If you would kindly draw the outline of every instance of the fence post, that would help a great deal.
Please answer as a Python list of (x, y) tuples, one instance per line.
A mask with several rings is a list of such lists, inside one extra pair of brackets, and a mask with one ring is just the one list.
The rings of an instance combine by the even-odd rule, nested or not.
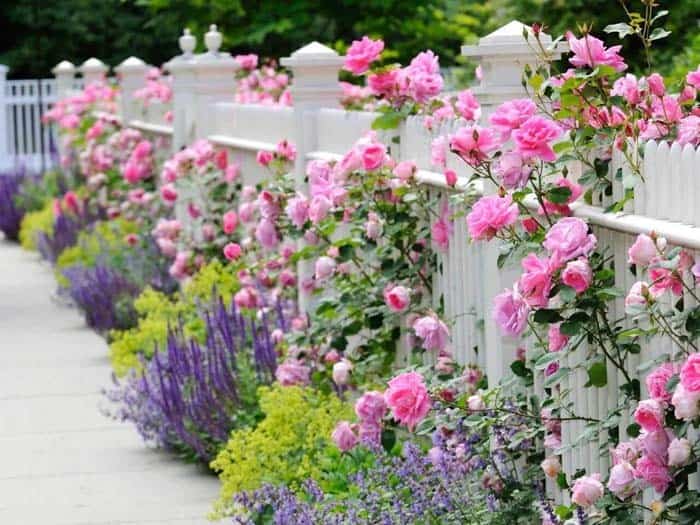
[(73, 86), (75, 78), (76, 68), (71, 62), (64, 60), (55, 66), (51, 71), (55, 77), (56, 81), (56, 101), (66, 97), (71, 90), (73, 90)]
[(204, 37), (207, 52), (195, 56), (192, 65), (194, 72), (194, 111), (193, 132), (195, 138), (205, 138), (212, 131), (215, 120), (212, 116), (212, 104), (217, 102), (233, 100), (235, 85), (234, 75), (239, 66), (229, 53), (219, 51), (223, 38), (216, 25), (212, 24)]
[[(487, 119), (497, 106), (510, 99), (528, 97), (522, 82), (523, 71), (526, 65), (534, 66), (537, 61), (534, 38), (529, 27), (517, 21), (512, 21), (480, 39), (477, 45), (466, 45), (462, 47), (462, 55), (477, 59), (482, 73), (482, 78), (479, 85), (472, 89), (482, 106), (483, 119)], [(486, 370), (490, 384), (495, 384), (504, 376), (515, 356), (516, 346), (515, 342), (502, 337), (490, 314), (485, 314)], [(488, 313), (493, 299), (498, 293), (511, 286), (519, 274), (521, 269), (512, 267), (493, 272), (489, 270), (497, 268), (498, 248), (493, 242), (483, 247), (483, 268), (489, 269), (484, 285), (484, 304)], [(484, 181), (484, 194), (492, 194), (497, 190), (494, 185)], [(546, 46), (552, 42), (551, 37), (541, 33), (540, 40)], [(565, 49), (562, 45), (555, 54), (559, 57)], [(528, 39), (524, 38), (524, 31), (529, 34)]]
[(131, 56), (119, 64), (115, 69), (120, 78), (119, 84), (121, 88), (120, 99), (120, 110), (123, 124), (126, 126), (132, 120), (138, 117), (136, 101), (134, 98), (134, 92), (145, 86), (146, 80), (146, 76), (149, 66), (142, 60), (136, 57)]
[(9, 151), (9, 134), (10, 124), (7, 112), (7, 86), (6, 77), (9, 70), (8, 66), (0, 64), (0, 169), (7, 169), (11, 167), (11, 161)]
[(92, 57), (88, 59), (78, 68), (84, 79), (84, 82), (86, 86), (92, 83), (104, 81), (106, 77), (109, 67), (97, 58)]
[[(315, 116), (319, 109), (340, 107), (341, 89), (338, 80), (338, 74), (345, 59), (333, 50), (317, 42), (313, 42), (290, 54), (292, 56), (281, 59), (281, 64), (292, 70), (293, 82), (290, 88), (293, 102), (294, 118), (294, 136), (289, 138), (297, 147), (297, 157), (295, 163), (296, 184), (298, 189), (305, 190), (307, 155), (316, 148), (317, 138)], [(313, 275), (313, 270), (309, 261), (301, 261), (298, 267), (299, 297), (299, 306), (302, 311), (309, 309), (309, 298), (303, 289), (303, 283)]]
[(192, 135), (192, 106), (194, 98), (193, 87), (194, 80), (193, 59), (193, 53), (196, 46), (196, 37), (186, 28), (178, 41), (182, 54), (175, 57), (165, 64), (164, 68), (172, 75), (173, 81), (172, 85), (173, 95), (173, 127), (172, 142), (173, 152), (177, 152), (191, 141)]

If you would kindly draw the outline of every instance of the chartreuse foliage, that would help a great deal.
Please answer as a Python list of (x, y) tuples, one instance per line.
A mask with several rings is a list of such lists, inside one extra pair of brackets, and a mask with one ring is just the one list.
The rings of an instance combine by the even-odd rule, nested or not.
[(338, 421), (352, 417), (352, 407), (333, 395), (326, 395), (310, 388), (295, 387), (282, 387), (278, 385), (272, 387), (262, 387), (258, 390), (261, 410), (266, 416), (255, 428), (246, 428), (234, 431), (226, 446), (209, 466), (219, 473), (222, 484), (220, 499), (215, 509), (218, 515), (226, 514), (233, 494), (243, 490), (253, 490), (268, 482), (277, 484), (282, 483), (294, 488), (307, 478), (321, 478), (323, 459), (328, 447), (333, 447), (329, 437)]
[(139, 319), (136, 327), (123, 331), (115, 331), (111, 332), (110, 356), (115, 373), (119, 376), (123, 376), (131, 369), (139, 367), (139, 355), (150, 358), (157, 347), (161, 348), (165, 345), (168, 326), (182, 323), (185, 335), (203, 341), (206, 335), (204, 322), (197, 314), (197, 306), (201, 304), (209, 304), (215, 292), (227, 303), (239, 286), (237, 277), (218, 262), (214, 261), (201, 269), (184, 288), (182, 292), (172, 297), (147, 287), (134, 303)]
[(37, 249), (36, 241), (38, 232), (42, 232), (50, 235), (53, 231), (53, 222), (54, 220), (51, 200), (47, 202), (42, 209), (26, 214), (22, 221), (19, 234), (20, 243), (24, 249), (34, 251)]

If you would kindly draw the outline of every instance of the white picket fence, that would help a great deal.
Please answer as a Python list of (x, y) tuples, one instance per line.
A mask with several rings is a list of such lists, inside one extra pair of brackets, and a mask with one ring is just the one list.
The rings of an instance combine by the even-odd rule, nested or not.
[[(314, 42), (281, 61), (293, 72), (292, 96), (295, 104), (291, 109), (232, 103), (233, 75), (224, 76), (221, 71), (231, 73), (236, 69), (230, 56), (215, 49), (199, 56), (186, 52), (165, 65), (173, 75), (174, 105), (138, 114), (128, 99), (142, 82), (146, 67), (122, 69), (122, 115), (124, 121), (145, 133), (172, 137), (175, 151), (194, 138), (207, 138), (215, 144), (229, 149), (233, 158), (241, 161), (244, 183), (255, 184), (269, 175), (254, 160), (259, 150), (272, 150), (282, 138), (296, 143), (299, 158), (295, 168), (298, 180), (303, 180), (305, 164), (310, 159), (339, 159), (370, 127), (377, 114), (339, 110), (337, 76), (343, 59), (333, 51)], [(575, 204), (572, 212), (592, 225), (601, 247), (607, 248), (614, 257), (617, 287), (626, 291), (640, 276), (634, 277), (627, 268), (627, 250), (637, 234), (654, 232), (667, 238), (670, 245), (685, 247), (697, 257), (700, 253), (700, 210), (694, 199), (700, 192), (700, 149), (650, 142), (645, 145), (642, 169), (645, 182), (636, 184), (634, 200), (621, 213), (604, 213), (612, 198), (600, 197), (594, 205)], [(435, 305), (442, 299), (447, 320), (451, 324), (452, 350), (459, 363), (475, 363), (484, 369), (492, 386), (507, 374), (518, 346), (528, 343), (501, 337), (490, 316), (492, 298), (515, 281), (521, 272), (519, 266), (497, 269), (498, 247), (493, 243), (472, 243), (468, 238), (464, 219), (457, 219), (448, 252), (440, 254), (438, 272), (433, 276)], [(514, 22), (481, 39), (477, 46), (464, 46), (463, 54), (477, 58), (485, 74), (480, 84), (472, 88), (482, 104), (485, 117), (504, 100), (524, 96), (520, 82), (523, 65), (534, 62), (533, 51), (522, 37), (524, 25)], [(449, 122), (432, 132), (426, 130), (420, 117), (411, 117), (398, 129), (399, 143), (387, 142), (395, 159), (416, 161), (419, 181), (443, 199), (456, 189), (447, 188), (442, 174), (435, 172), (430, 162), (430, 147), (433, 137), (459, 127), (459, 121)], [(576, 415), (603, 420), (618, 401), (619, 374), (610, 366), (606, 388), (584, 388), (586, 372), (579, 367), (564, 383)], [(563, 451), (562, 458), (566, 473), (581, 469), (605, 472), (609, 464), (609, 451), (601, 449), (604, 444), (602, 422), (588, 444)], [(644, 384), (643, 373), (635, 369), (641, 363), (672, 352), (671, 341), (659, 338), (642, 344), (642, 352), (633, 359), (629, 373)], [(583, 421), (564, 421), (563, 446), (574, 443), (585, 433)], [(561, 366), (575, 367), (590, 349), (583, 346), (562, 359)], [(466, 166), (455, 158), (449, 162), (460, 178), (457, 187), (463, 189), (470, 174)], [(629, 168), (619, 153), (614, 154), (611, 173), (629, 174)], [(544, 394), (544, 377), (540, 371), (535, 376), (535, 392)], [(625, 315), (622, 297), (612, 307), (613, 318)], [(622, 437), (631, 420), (629, 414), (624, 414), (619, 426)], [(470, 189), (478, 193), (491, 192), (493, 188), (476, 184)], [(175, 118), (170, 126), (161, 117), (170, 108)], [(613, 195), (622, 196), (622, 183), (615, 181)], [(690, 481), (700, 487), (697, 475)]]

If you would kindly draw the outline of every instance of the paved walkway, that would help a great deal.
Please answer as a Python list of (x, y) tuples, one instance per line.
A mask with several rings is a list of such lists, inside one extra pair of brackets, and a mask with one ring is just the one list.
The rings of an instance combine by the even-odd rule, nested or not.
[(51, 299), (55, 284), (49, 268), (33, 254), (0, 240), (0, 525), (119, 525), (123, 524), (154, 525), (158, 524), (201, 525), (208, 523), (205, 517), (217, 495), (218, 485), (216, 478), (160, 452), (145, 447), (132, 426), (109, 420), (99, 413), (100, 389), (111, 382), (106, 342), (85, 327), (77, 311), (55, 304)]

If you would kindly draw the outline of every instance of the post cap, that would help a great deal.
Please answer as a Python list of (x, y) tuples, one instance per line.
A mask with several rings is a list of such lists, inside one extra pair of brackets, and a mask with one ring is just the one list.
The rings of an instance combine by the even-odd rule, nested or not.
[(92, 57), (83, 62), (79, 69), (81, 73), (96, 73), (105, 72), (109, 69), (102, 61), (96, 58)]
[[(514, 20), (490, 33), (479, 40), (477, 45), (468, 45), (462, 46), (461, 52), (463, 56), (471, 56), (475, 57), (496, 55), (523, 54), (534, 54), (535, 50), (534, 46), (535, 38), (531, 26), (528, 26), (516, 20)], [(546, 47), (552, 43), (552, 37), (544, 32), (540, 32), (539, 37), (541, 43)], [(565, 44), (559, 43), (561, 53), (566, 51)], [(527, 39), (523, 36), (527, 34)]]
[(292, 53), (290, 57), (281, 58), (281, 64), (288, 67), (309, 66), (322, 66), (326, 65), (331, 66), (340, 66), (343, 64), (345, 57), (341, 56), (334, 50), (318, 42), (314, 41)]
[(206, 47), (208, 52), (212, 54), (217, 54), (222, 44), (223, 37), (222, 33), (218, 31), (216, 24), (211, 24), (207, 33), (206, 33), (204, 38)]
[(196, 37), (190, 33), (189, 28), (185, 28), (182, 35), (178, 40), (179, 46), (184, 56), (191, 56), (196, 46)]
[(61, 74), (73, 74), (76, 72), (76, 68), (74, 64), (66, 60), (63, 60), (54, 67), (51, 71), (54, 75)]
[(131, 71), (135, 71), (139, 72), (148, 69), (148, 65), (144, 61), (137, 57), (130, 56), (119, 64), (115, 69), (119, 73), (127, 72)]

